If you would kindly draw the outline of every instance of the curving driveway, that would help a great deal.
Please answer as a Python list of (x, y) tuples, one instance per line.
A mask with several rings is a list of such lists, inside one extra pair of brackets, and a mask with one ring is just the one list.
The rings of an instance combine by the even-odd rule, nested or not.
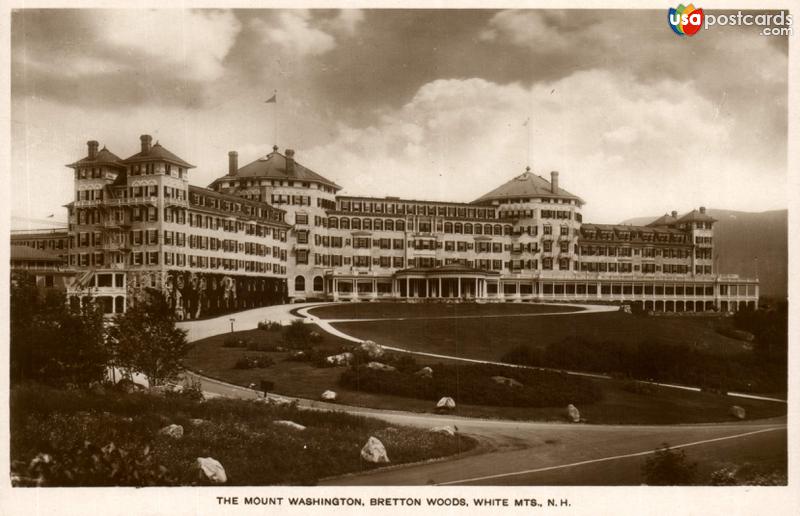
[[(323, 480), (321, 485), (468, 485), (637, 485), (641, 483), (641, 463), (663, 443), (684, 448), (689, 459), (700, 463), (699, 473), (705, 476), (727, 464), (756, 463), (785, 464), (787, 459), (787, 426), (785, 417), (767, 420), (695, 425), (646, 425), (638, 426), (570, 424), (478, 419), (365, 408), (298, 399), (300, 407), (319, 410), (335, 410), (382, 419), (388, 422), (425, 428), (448, 424), (456, 425), (459, 432), (475, 436), (481, 443), (478, 451), (446, 460), (385, 469)], [(190, 341), (230, 331), (230, 318), (235, 318), (234, 330), (254, 328), (262, 320), (288, 321), (299, 318), (289, 312), (298, 308), (305, 316), (307, 309), (321, 303), (307, 303), (262, 308), (204, 321), (181, 322), (178, 326), (187, 329)], [(201, 387), (208, 395), (244, 398), (260, 397), (257, 391), (186, 373), (201, 382)], [(330, 325), (311, 315), (311, 320), (327, 331)], [(351, 340), (355, 339), (332, 329), (339, 335)], [(282, 395), (274, 398), (290, 399)]]

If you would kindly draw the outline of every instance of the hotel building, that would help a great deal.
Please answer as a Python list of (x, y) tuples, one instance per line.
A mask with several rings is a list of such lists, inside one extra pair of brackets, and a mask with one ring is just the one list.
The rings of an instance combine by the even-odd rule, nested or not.
[(69, 205), (69, 265), (80, 271), (69, 293), (101, 297), (109, 313), (121, 311), (145, 288), (164, 290), (180, 318), (191, 318), (292, 300), (438, 300), (604, 302), (636, 304), (642, 309), (669, 312), (732, 311), (758, 306), (758, 281), (715, 271), (713, 220), (703, 207), (681, 215), (674, 211), (643, 226), (584, 223), (581, 212), (585, 200), (560, 187), (558, 172), (551, 172), (549, 180), (527, 170), (470, 203), (460, 203), (337, 195), (342, 187), (297, 162), (294, 151), (273, 149), (269, 154), (239, 168), (237, 152), (230, 152), (228, 172), (205, 188), (189, 185), (188, 174), (192, 166), (143, 134), (140, 153), (123, 160), (91, 140), (86, 158), (70, 165), (75, 175), (75, 201)]

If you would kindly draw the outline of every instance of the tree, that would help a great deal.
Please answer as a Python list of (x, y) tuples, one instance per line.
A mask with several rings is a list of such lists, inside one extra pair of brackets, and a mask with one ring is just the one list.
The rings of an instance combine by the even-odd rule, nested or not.
[(655, 451), (655, 455), (647, 460), (642, 468), (644, 478), (644, 482), (648, 485), (691, 485), (696, 477), (697, 464), (688, 462), (686, 455), (684, 450), (678, 451), (671, 449), (667, 443), (663, 443), (661, 448)]
[(62, 386), (68, 384), (87, 387), (91, 382), (104, 380), (109, 358), (109, 351), (106, 344), (102, 310), (90, 301), (79, 307), (67, 307), (65, 293), (57, 291), (40, 292), (30, 274), (13, 274), (11, 283), (10, 332), (10, 370), (12, 382), (31, 380)]
[(145, 296), (123, 314), (117, 316), (110, 331), (115, 365), (135, 373), (141, 373), (147, 377), (151, 386), (158, 385), (175, 378), (183, 369), (181, 361), (191, 347), (186, 338), (186, 331), (175, 327), (175, 317), (162, 293), (151, 289)]

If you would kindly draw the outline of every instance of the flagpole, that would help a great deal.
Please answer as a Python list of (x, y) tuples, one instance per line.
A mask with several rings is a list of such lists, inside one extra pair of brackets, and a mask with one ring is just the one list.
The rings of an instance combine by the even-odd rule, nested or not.
[(274, 141), (274, 146), (278, 146), (278, 111), (277, 94), (277, 90), (275, 90), (274, 93), (276, 100), (274, 104), (274, 131), (273, 135)]

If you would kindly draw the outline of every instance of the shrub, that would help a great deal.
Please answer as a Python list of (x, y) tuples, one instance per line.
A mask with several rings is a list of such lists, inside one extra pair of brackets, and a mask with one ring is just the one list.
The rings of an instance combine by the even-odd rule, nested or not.
[(18, 460), (12, 466), (12, 486), (60, 487), (81, 486), (135, 486), (176, 485), (176, 480), (169, 475), (168, 469), (156, 461), (149, 445), (133, 444), (120, 449), (112, 442), (102, 447), (98, 447), (86, 440), (83, 445), (70, 449), (57, 449), (50, 453), (39, 453), (27, 465)]
[(257, 327), (259, 330), (275, 332), (282, 330), (282, 326), (279, 322), (273, 321), (264, 321), (258, 323)]
[(274, 361), (269, 357), (258, 357), (245, 355), (239, 358), (236, 362), (234, 366), (235, 369), (250, 369), (265, 368), (274, 365)]
[(290, 325), (285, 327), (283, 331), (283, 339), (288, 348), (304, 350), (312, 346), (311, 336), (312, 332), (302, 320), (295, 320)]
[(686, 455), (684, 450), (677, 451), (671, 449), (667, 443), (663, 443), (661, 448), (656, 451), (654, 456), (646, 460), (642, 468), (644, 483), (648, 485), (692, 485), (696, 476), (697, 464), (688, 462)]

